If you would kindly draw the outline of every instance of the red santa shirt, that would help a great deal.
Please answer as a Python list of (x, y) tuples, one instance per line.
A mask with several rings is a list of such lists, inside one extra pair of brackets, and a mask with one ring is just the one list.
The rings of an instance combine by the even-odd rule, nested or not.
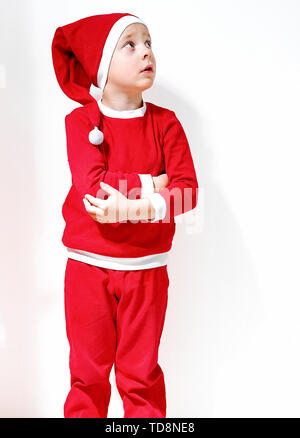
[[(118, 111), (104, 105), (100, 100), (75, 109), (65, 119), (68, 161), (71, 173), (72, 184), (62, 208), (62, 213), (66, 224), (62, 240), (68, 252), (68, 257), (94, 265), (113, 269), (130, 270), (151, 268), (166, 265), (176, 226), (174, 217), (195, 208), (198, 198), (198, 184), (194, 165), (188, 141), (183, 128), (174, 111), (143, 101), (142, 107), (134, 110)], [(101, 180), (120, 191), (130, 199), (149, 198), (155, 210), (155, 220), (141, 221), (132, 221), (102, 224), (96, 221), (86, 211), (83, 201), (85, 193), (97, 197), (103, 191), (100, 187)], [(89, 142), (88, 136), (93, 126), (87, 113), (92, 110), (100, 111), (101, 129), (104, 135), (104, 142), (97, 147)], [(168, 175), (169, 185), (158, 193), (154, 192), (152, 176), (157, 176), (164, 172)]]

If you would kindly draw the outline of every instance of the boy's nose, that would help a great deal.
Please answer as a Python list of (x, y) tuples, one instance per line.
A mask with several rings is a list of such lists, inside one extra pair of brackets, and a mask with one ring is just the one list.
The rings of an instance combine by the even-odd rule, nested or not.
[(150, 49), (146, 49), (143, 53), (143, 59), (145, 59), (145, 58), (149, 60), (149, 62), (152, 62), (153, 64), (154, 60), (152, 59), (152, 55), (151, 51), (148, 50)]

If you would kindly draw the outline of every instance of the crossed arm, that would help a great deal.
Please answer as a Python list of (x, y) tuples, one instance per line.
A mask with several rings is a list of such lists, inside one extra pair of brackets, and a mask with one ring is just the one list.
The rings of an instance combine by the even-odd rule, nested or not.
[[(108, 184), (101, 182), (100, 185), (102, 190), (104, 190), (109, 196), (108, 200), (103, 200), (96, 198), (89, 194), (86, 194), (83, 200), (86, 210), (93, 219), (101, 223), (111, 223), (127, 221), (146, 220), (153, 220), (155, 217), (155, 210), (151, 202), (148, 198), (132, 200), (127, 198), (119, 191)], [(152, 177), (154, 188), (154, 192), (157, 192), (168, 185), (168, 178), (166, 174), (162, 174), (157, 177)]]
[[(78, 108), (66, 117), (66, 126), (68, 159), (72, 177), (72, 181), (82, 198), (87, 212), (99, 222), (117, 222), (127, 220), (149, 220), (154, 223), (160, 219), (167, 221), (196, 207), (198, 195), (198, 183), (190, 149), (183, 127), (173, 111), (166, 114), (164, 122), (163, 149), (165, 169), (166, 173), (152, 178), (154, 189), (152, 193), (143, 190), (143, 184), (139, 173), (111, 172), (107, 167), (104, 154), (88, 142), (88, 134), (90, 130), (89, 122), (82, 108)], [(135, 193), (135, 199), (130, 199), (132, 189)], [(108, 199), (101, 199), (103, 193), (109, 195)], [(150, 178), (149, 174), (143, 179)]]

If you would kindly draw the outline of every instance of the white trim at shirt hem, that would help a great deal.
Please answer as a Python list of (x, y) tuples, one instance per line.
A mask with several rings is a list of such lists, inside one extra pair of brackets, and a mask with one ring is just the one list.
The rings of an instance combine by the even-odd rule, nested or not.
[(167, 265), (168, 261), (168, 256), (169, 252), (160, 253), (147, 256), (130, 258), (116, 257), (105, 256), (81, 250), (66, 247), (69, 258), (89, 264), (110, 269), (121, 270), (133, 270), (148, 269), (157, 267)]

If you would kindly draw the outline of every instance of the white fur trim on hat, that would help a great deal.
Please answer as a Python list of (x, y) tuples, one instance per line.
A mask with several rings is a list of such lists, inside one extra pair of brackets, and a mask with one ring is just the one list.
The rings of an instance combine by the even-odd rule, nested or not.
[(100, 90), (100, 98), (102, 97), (108, 74), (110, 63), (116, 46), (119, 39), (125, 28), (131, 24), (136, 23), (141, 23), (147, 26), (145, 22), (138, 18), (130, 15), (127, 15), (122, 17), (117, 21), (113, 25), (106, 39), (97, 75), (97, 80), (98, 86)]

